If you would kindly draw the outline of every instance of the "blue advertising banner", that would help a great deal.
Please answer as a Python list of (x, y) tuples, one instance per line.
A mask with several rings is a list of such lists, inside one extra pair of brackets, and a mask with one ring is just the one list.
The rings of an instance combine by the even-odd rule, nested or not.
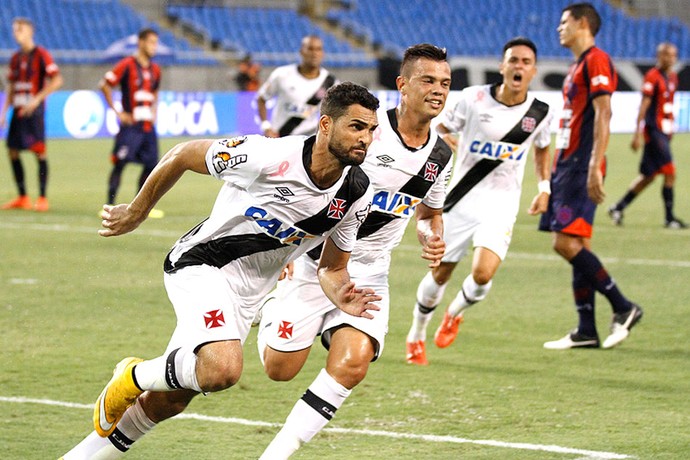
[[(254, 92), (183, 92), (161, 91), (159, 95), (156, 128), (161, 137), (189, 136), (214, 138), (242, 134), (256, 134), (260, 132)], [(119, 131), (118, 121), (114, 111), (107, 107), (103, 96), (99, 91), (79, 90), (75, 91), (58, 91), (48, 98), (46, 116), (46, 133), (49, 138), (65, 138), (82, 139), (112, 137)], [(616, 92), (612, 101), (613, 107), (612, 132), (632, 132), (640, 102), (640, 92)], [(675, 100), (676, 132), (690, 132), (690, 92), (678, 92)], [(540, 98), (556, 107), (554, 124), (556, 128), (560, 106), (560, 92), (552, 91), (534, 93)], [(399, 93), (395, 91), (374, 91), (384, 107), (394, 107), (399, 102)], [(452, 92), (447, 101), (446, 110), (452, 108), (459, 92)], [(116, 107), (119, 107), (120, 94), (116, 92), (114, 96)], [(6, 137), (7, 122), (0, 132), (1, 137)], [(4, 100), (5, 94), (0, 92), (0, 105)], [(273, 101), (269, 101), (268, 108), (270, 114)]]

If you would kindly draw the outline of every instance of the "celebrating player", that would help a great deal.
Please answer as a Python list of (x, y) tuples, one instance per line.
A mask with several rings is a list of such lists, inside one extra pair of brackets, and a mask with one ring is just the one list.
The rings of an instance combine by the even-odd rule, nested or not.
[[(277, 67), (258, 91), (257, 96), (258, 113), (261, 120), (261, 131), (268, 137), (280, 137), (292, 134), (303, 134), (310, 135), (316, 132), (319, 112), (319, 105), (327, 89), (336, 83), (336, 78), (327, 70), (321, 66), (324, 57), (323, 40), (317, 36), (309, 35), (302, 39), (300, 51), (301, 63)], [(275, 97), (275, 104), (270, 122), (267, 118), (267, 102)]]
[[(136, 53), (121, 60), (106, 74), (100, 85), (108, 106), (116, 112), (120, 123), (120, 130), (116, 136), (112, 154), (113, 167), (109, 178), (107, 204), (114, 204), (124, 168), (130, 162), (143, 163), (143, 168), (139, 178), (139, 188), (143, 185), (149, 175), (158, 162), (158, 140), (154, 124), (157, 98), (161, 77), (160, 67), (152, 61), (158, 47), (158, 33), (149, 28), (139, 31)], [(118, 111), (113, 103), (112, 88), (119, 83), (122, 94), (122, 110)], [(153, 209), (150, 217), (162, 217), (162, 211)]]
[(14, 178), (19, 194), (17, 198), (3, 205), (1, 209), (32, 209), (32, 204), (26, 190), (23, 166), (20, 157), (20, 151), (27, 149), (35, 153), (38, 162), (39, 196), (34, 207), (35, 211), (44, 212), (49, 210), (49, 204), (46, 196), (48, 177), (48, 166), (45, 141), (45, 101), (47, 96), (61, 87), (63, 80), (58, 68), (48, 50), (34, 43), (34, 24), (28, 18), (15, 18), (12, 23), (13, 36), (20, 49), (11, 56), (9, 67), (8, 88), (0, 116), (0, 125), (4, 127), (9, 106), (14, 107), (7, 136), (7, 146)]
[(547, 104), (535, 98), (528, 92), (529, 84), (536, 74), (537, 48), (531, 40), (520, 37), (508, 41), (503, 47), (503, 58), (499, 68), (503, 78), (502, 84), (467, 87), (463, 91), (457, 104), (437, 128), (449, 144), (456, 148), (458, 143), (453, 133), (460, 133), (460, 148), (451, 185), (445, 202), (443, 216), (447, 249), (442, 261), (425, 276), (418, 287), (412, 325), (407, 337), (407, 363), (428, 365), (425, 346), (427, 326), (444, 293), (455, 267), (470, 249), (474, 249), (472, 270), (462, 283), (462, 287), (445, 312), (444, 318), (435, 335), (436, 346), (443, 348), (449, 346), (457, 336), (465, 309), (485, 298), (491, 287), (492, 279), (506, 255), (519, 206), (522, 179), (530, 147), (534, 143), (536, 170), (540, 180), (539, 191), (528, 212), (534, 214), (545, 212), (548, 200), (549, 182), (550, 109)]
[(131, 203), (104, 207), (102, 236), (116, 236), (132, 231), (144, 220), (156, 202), (172, 187), (186, 170), (209, 175), (225, 181), (209, 217), (179, 239), (165, 259), (165, 286), (177, 316), (177, 325), (164, 355), (151, 360), (126, 358), (117, 365), (114, 375), (99, 397), (94, 410), (95, 431), (64, 456), (65, 460), (88, 458), (117, 459), (158, 423), (182, 412), (194, 396), (202, 392), (215, 392), (231, 387), (239, 380), (243, 364), (242, 348), (260, 300), (270, 291), (286, 263), (326, 241), (318, 272), (320, 285), (332, 303), (352, 315), (369, 319), (378, 308), (374, 303), (382, 298), (369, 289), (356, 287), (349, 277), (347, 263), (359, 227), (369, 209), (372, 195), (369, 180), (358, 165), (363, 161), (377, 125), (378, 100), (363, 87), (348, 82), (332, 87), (324, 97), (317, 136), (295, 136), (279, 139), (250, 136), (215, 141), (201, 140), (177, 145), (164, 156)]
[(614, 311), (610, 334), (601, 345), (605, 348), (612, 348), (627, 338), (630, 330), (643, 315), (642, 309), (624, 296), (597, 256), (591, 250), (591, 234), (596, 206), (604, 201), (605, 195), (603, 181), (605, 170), (605, 154), (610, 135), (611, 97), (617, 86), (617, 77), (611, 58), (595, 45), (595, 37), (601, 26), (601, 17), (590, 3), (577, 3), (564, 7), (558, 29), (560, 44), (570, 49), (576, 60), (571, 66), (563, 84), (564, 109), (556, 141), (556, 159), (551, 178), (552, 193), (547, 212), (542, 215), (539, 230), (553, 232), (553, 249), (572, 265), (572, 288), (579, 319), (578, 326), (561, 339), (544, 343), (546, 349), (598, 348), (600, 344), (596, 327), (594, 307), (595, 290), (607, 298)]
[(623, 210), (651, 183), (658, 174), (663, 174), (664, 178), (662, 196), (665, 209), (665, 227), (679, 229), (688, 227), (683, 221), (675, 217), (673, 212), (674, 200), (675, 167), (670, 148), (674, 120), (673, 109), (673, 102), (678, 82), (678, 77), (673, 68), (677, 60), (678, 49), (670, 43), (660, 43), (657, 48), (657, 65), (648, 71), (645, 76), (642, 91), (642, 100), (639, 110), (636, 127), (631, 144), (632, 151), (639, 151), (641, 135), (644, 131), (644, 148), (639, 169), (640, 175), (634, 179), (625, 195), (613, 206), (609, 209), (609, 215), (618, 226), (623, 224)]
[[(445, 186), (451, 163), (451, 151), (430, 127), (432, 119), (442, 111), (450, 86), (450, 68), (446, 60), (446, 51), (430, 44), (420, 44), (406, 49), (396, 84), (401, 95), (400, 106), (390, 110), (380, 109), (378, 115), (380, 126), (363, 167), (371, 179), (375, 194), (371, 212), (360, 228), (349, 266), (353, 278), (359, 286), (371, 288), (383, 297), (371, 321), (342, 313), (324, 296), (316, 282), (318, 250), (296, 260), (294, 277), (280, 283), (276, 299), (270, 300), (264, 305), (258, 341), (266, 372), (273, 380), (290, 380), (301, 370), (317, 335), (329, 351), (326, 365), (295, 405), (282, 428), (262, 455), (261, 460), (286, 459), (304, 443), (309, 441), (325, 426), (352, 391), (365, 378), (370, 362), (381, 356), (388, 325), (390, 299), (388, 281), (392, 250), (400, 241), (410, 218), (415, 214), (417, 222), (417, 235), (422, 248), (422, 258), (428, 260), (430, 268), (437, 265), (444, 251), (441, 210), (445, 194)], [(321, 254), (321, 265), (326, 254)]]

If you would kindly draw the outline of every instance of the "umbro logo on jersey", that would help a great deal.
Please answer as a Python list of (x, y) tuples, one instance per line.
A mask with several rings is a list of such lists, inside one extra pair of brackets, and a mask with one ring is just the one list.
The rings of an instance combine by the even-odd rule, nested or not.
[(275, 187), (278, 193), (273, 195), (276, 198), (284, 202), (289, 203), (290, 201), (287, 197), (294, 196), (294, 194), (288, 187), (284, 187), (280, 186), (279, 187)]
[(381, 163), (378, 165), (381, 166), (388, 167), (388, 164), (394, 162), (395, 160), (391, 157), (388, 155), (384, 154), (376, 157)]
[(479, 121), (485, 123), (491, 122), (493, 118), (493, 117), (491, 114), (487, 113), (480, 113), (479, 116)]

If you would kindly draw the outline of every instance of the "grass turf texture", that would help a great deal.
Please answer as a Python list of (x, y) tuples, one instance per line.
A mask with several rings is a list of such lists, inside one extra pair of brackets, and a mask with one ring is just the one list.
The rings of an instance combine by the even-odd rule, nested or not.
[[(469, 259), (462, 262), (428, 333), (429, 368), (412, 367), (404, 363), (404, 346), (417, 284), (426, 270), (411, 230), (395, 253), (391, 273), (392, 313), (385, 351), (328, 426), (349, 430), (366, 430), (543, 445), (610, 452), (642, 459), (683, 459), (690, 450), (690, 370), (687, 305), (690, 298), (690, 230), (664, 230), (659, 179), (626, 210), (624, 228), (614, 227), (606, 213), (637, 173), (638, 156), (628, 150), (629, 135), (615, 135), (610, 142), (606, 203), (599, 208), (593, 246), (626, 295), (645, 307), (645, 317), (623, 344), (612, 350), (547, 351), (541, 343), (559, 338), (577, 323), (570, 288), (570, 267), (550, 250), (550, 235), (536, 231), (537, 220), (524, 212), (537, 189), (532, 165), (527, 166), (522, 204), (510, 251), (486, 300), (467, 312), (458, 340), (447, 350), (435, 349), (431, 338), (445, 307), (469, 269)], [(4, 211), (0, 213), (0, 447), (4, 459), (57, 459), (92, 430), (90, 405), (108, 380), (114, 365), (124, 356), (156, 357), (163, 351), (174, 325), (174, 315), (162, 285), (162, 261), (177, 237), (208, 215), (220, 183), (189, 172), (159, 204), (167, 217), (145, 222), (134, 234), (105, 240), (96, 234), (109, 171), (110, 140), (76, 141), (50, 140), (50, 212)], [(510, 459), (583, 459), (588, 455), (436, 440), (406, 439), (328, 430), (303, 447), (293, 458)], [(200, 459), (257, 458), (279, 428), (189, 419), (167, 421), (131, 449), (128, 459)], [(187, 412), (280, 424), (325, 362), (325, 352), (317, 345), (302, 373), (291, 383), (274, 383), (264, 377), (257, 357), (255, 329), (246, 341), (244, 375), (234, 389), (194, 400)], [(672, 142), (678, 169), (676, 208), (679, 217), (690, 219), (690, 135), (677, 135)], [(127, 167), (118, 199), (125, 202), (135, 195), (140, 166)], [(14, 198), (14, 185), (6, 158), (0, 162), (0, 201)], [(602, 340), (607, 335), (611, 311), (606, 299), (597, 295), (597, 321)], [(31, 154), (22, 154), (30, 194), (36, 198), (36, 167)], [(54, 406), (7, 398), (33, 398), (75, 403), (76, 407)], [(163, 151), (177, 142), (167, 138), (161, 142)]]

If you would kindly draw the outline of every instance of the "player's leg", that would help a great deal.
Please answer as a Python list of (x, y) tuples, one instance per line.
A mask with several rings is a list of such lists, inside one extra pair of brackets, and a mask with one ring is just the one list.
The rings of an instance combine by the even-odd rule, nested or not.
[[(8, 154), (14, 179), (18, 193), (18, 197), (6, 203), (2, 207), (2, 209), (31, 209), (32, 206), (31, 201), (26, 192), (24, 169), (20, 157), (20, 151), (18, 148), (10, 147), (8, 149)], [(8, 143), (11, 141), (8, 137)]]
[(108, 189), (107, 204), (116, 204), (116, 198), (121, 182), (122, 174), (126, 164), (130, 162), (137, 161), (137, 155), (143, 140), (143, 134), (139, 127), (134, 126), (121, 126), (119, 131), (115, 138), (112, 154), (111, 161), (113, 165), (108, 182)]
[[(142, 163), (143, 167), (139, 177), (138, 188), (140, 190), (146, 180), (158, 163), (158, 141), (155, 129), (152, 129), (151, 131), (143, 133), (143, 138), (137, 153), (137, 159)], [(162, 218), (166, 215), (163, 210), (154, 207), (149, 213), (148, 217), (156, 219)]]
[(458, 262), (442, 262), (439, 266), (434, 268), (427, 273), (418, 286), (415, 304), (413, 308), (413, 317), (411, 326), (406, 339), (406, 359), (408, 363), (415, 364), (424, 365), (428, 364), (425, 351), (426, 333), (428, 325), (432, 318), (435, 310), (441, 301), (443, 297), (447, 285)]
[[(99, 397), (94, 408), (94, 426), (99, 435), (105, 437), (111, 435), (124, 411), (145, 391), (168, 392), (184, 389), (196, 392), (211, 392), (220, 391), (234, 385), (241, 375), (243, 363), (241, 342), (248, 333), (254, 311), (243, 311), (242, 304), (229, 287), (224, 274), (217, 268), (203, 265), (184, 268), (172, 274), (165, 274), (165, 286), (177, 317), (177, 325), (166, 351), (162, 356), (146, 361), (136, 358), (126, 358), (116, 367), (113, 377)], [(208, 305), (214, 305), (210, 311)]]
[(440, 348), (451, 346), (459, 331), (459, 327), (463, 320), (463, 312), (471, 306), (482, 300), (487, 296), (492, 284), (492, 280), (501, 263), (501, 257), (493, 251), (485, 247), (477, 247), (474, 252), (472, 271), (464, 280), (461, 288), (445, 312), (443, 320), (435, 334), (435, 343)]
[(676, 216), (674, 212), (674, 200), (675, 170), (675, 166), (673, 162), (670, 162), (663, 166), (660, 171), (664, 176), (664, 180), (662, 188), (662, 198), (664, 206), (665, 216), (665, 228), (682, 229), (687, 228), (687, 224)]
[(47, 157), (46, 152), (36, 153), (38, 165), (39, 192), (39, 196), (34, 206), (34, 209), (39, 212), (45, 212), (49, 210), (49, 204), (47, 198), (47, 188), (49, 173)]
[(105, 438), (98, 435), (95, 430), (76, 446), (63, 456), (63, 460), (88, 460), (92, 459), (111, 460), (122, 458), (129, 450), (133, 444), (152, 430), (157, 424), (182, 412), (197, 393), (189, 390), (180, 390), (171, 392), (160, 393), (156, 392), (146, 392), (141, 395), (132, 406), (128, 408), (112, 434)]
[(346, 325), (334, 331), (330, 337), (330, 346), (326, 368), (322, 370), (290, 412), (282, 428), (263, 453), (259, 460), (274, 460), (287, 459), (303, 444), (309, 441), (326, 426), (351, 393), (352, 389), (364, 379), (370, 363), (375, 356), (375, 341), (365, 333)]
[[(575, 289), (587, 282), (598, 292), (605, 296), (610, 303), (614, 312), (612, 326), (612, 336), (619, 329), (618, 324), (625, 329), (625, 333), (621, 332), (616, 336), (626, 335), (611, 345), (610, 335), (605, 342), (603, 347), (608, 348), (615, 345), (626, 338), (629, 330), (642, 316), (642, 309), (633, 303), (624, 296), (597, 256), (590, 249), (590, 239), (560, 232), (554, 232), (554, 250), (573, 266), (573, 288)], [(583, 330), (580, 334), (589, 339), (580, 341), (588, 344), (586, 345), (574, 343), (573, 345), (563, 348), (572, 348), (578, 346), (598, 346), (598, 339), (595, 344), (596, 330), (594, 326), (594, 309), (593, 303), (591, 310), (586, 308), (578, 308), (580, 323), (589, 332), (595, 332), (591, 336), (585, 335)], [(554, 342), (547, 342), (544, 347), (551, 348), (557, 348)], [(577, 337), (573, 338), (573, 331), (570, 335), (571, 342), (578, 342)], [(583, 280), (575, 279), (581, 276)], [(579, 295), (574, 292), (576, 299)]]
[(627, 206), (631, 204), (634, 199), (654, 180), (654, 175), (648, 176), (640, 173), (631, 183), (626, 193), (616, 204), (609, 208), (608, 213), (610, 217), (616, 225), (622, 225), (624, 216), (623, 212)]

